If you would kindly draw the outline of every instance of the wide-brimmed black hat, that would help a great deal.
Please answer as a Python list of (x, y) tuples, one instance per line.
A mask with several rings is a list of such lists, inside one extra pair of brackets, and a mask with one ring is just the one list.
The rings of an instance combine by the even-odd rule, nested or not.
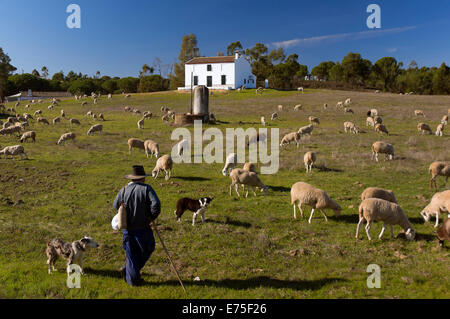
[(145, 173), (144, 167), (140, 165), (134, 165), (132, 168), (132, 173), (124, 176), (125, 178), (134, 180), (137, 179), (141, 179), (150, 175)]

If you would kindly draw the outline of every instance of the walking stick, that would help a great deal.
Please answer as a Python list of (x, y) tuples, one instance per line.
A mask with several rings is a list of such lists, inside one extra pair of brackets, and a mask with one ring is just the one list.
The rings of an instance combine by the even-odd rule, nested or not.
[(187, 294), (187, 292), (185, 288), (177, 270), (166, 247), (160, 235), (155, 223), (152, 221), (151, 223), (158, 237), (161, 242), (163, 248), (165, 252), (166, 253), (171, 265), (174, 270), (179, 281), (185, 293)]

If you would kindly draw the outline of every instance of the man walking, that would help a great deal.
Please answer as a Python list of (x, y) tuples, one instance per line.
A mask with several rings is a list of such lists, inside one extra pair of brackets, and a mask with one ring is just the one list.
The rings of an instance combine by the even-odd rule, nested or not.
[(117, 211), (123, 202), (127, 213), (127, 229), (123, 231), (123, 248), (126, 253), (126, 265), (120, 269), (127, 283), (133, 286), (141, 284), (142, 282), (140, 271), (150, 257), (155, 248), (155, 240), (150, 226), (150, 222), (156, 219), (160, 213), (161, 209), (160, 201), (158, 197), (151, 186), (145, 183), (145, 178), (150, 175), (145, 173), (144, 167), (135, 165), (132, 169), (132, 174), (123, 176), (132, 181), (120, 190), (113, 203), (113, 206)]

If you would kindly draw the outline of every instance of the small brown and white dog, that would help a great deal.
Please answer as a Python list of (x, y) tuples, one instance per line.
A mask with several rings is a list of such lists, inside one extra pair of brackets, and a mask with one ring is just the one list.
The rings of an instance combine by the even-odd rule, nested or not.
[(184, 197), (178, 200), (177, 204), (177, 208), (174, 212), (179, 223), (181, 221), (181, 217), (186, 210), (190, 210), (190, 211), (194, 212), (192, 223), (193, 227), (195, 225), (195, 221), (198, 214), (201, 214), (202, 223), (204, 223), (204, 214), (208, 206), (214, 198), (204, 197), (197, 200)]
[(48, 258), (47, 262), (48, 266), (48, 273), (51, 274), (51, 270), (56, 271), (54, 264), (58, 258), (60, 256), (68, 260), (67, 265), (67, 272), (69, 272), (69, 266), (72, 264), (77, 264), (81, 269), (81, 274), (84, 274), (82, 266), (82, 260), (86, 249), (91, 248), (96, 248), (100, 246), (90, 237), (85, 236), (81, 239), (77, 241), (71, 243), (65, 242), (60, 239), (53, 239), (47, 243), (46, 254)]

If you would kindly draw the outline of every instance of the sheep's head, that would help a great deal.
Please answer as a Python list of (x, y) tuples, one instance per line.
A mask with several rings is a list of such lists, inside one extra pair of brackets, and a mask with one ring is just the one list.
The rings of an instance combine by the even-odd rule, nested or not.
[(405, 234), (405, 235), (408, 240), (414, 240), (415, 236), (415, 233), (414, 229), (410, 228), (409, 227)]
[(158, 171), (159, 170), (154, 169), (152, 172), (152, 177), (156, 178)]
[(227, 176), (228, 174), (227, 175), (227, 170), (223, 169), (225, 170), (222, 170), (222, 172), (223, 176)]
[(430, 219), (430, 214), (426, 211), (424, 210), (421, 212), (420, 213), (426, 222), (428, 222)]

